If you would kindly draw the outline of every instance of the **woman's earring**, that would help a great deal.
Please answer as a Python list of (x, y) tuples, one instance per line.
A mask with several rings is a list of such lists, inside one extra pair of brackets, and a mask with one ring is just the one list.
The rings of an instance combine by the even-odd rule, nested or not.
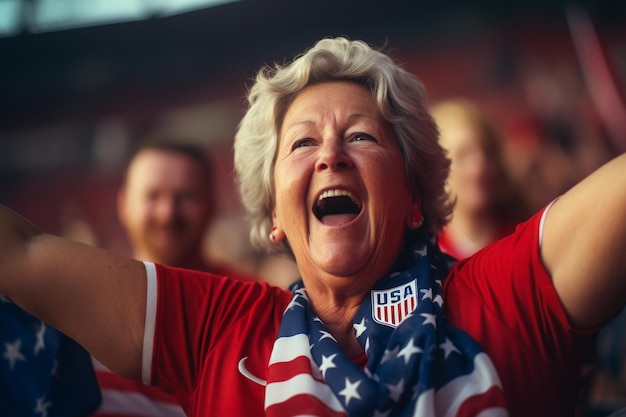
[(272, 243), (276, 243), (276, 238), (274, 234), (277, 229), (276, 226), (273, 226), (269, 234), (269, 239)]
[(424, 221), (424, 218), (422, 213), (420, 212), (416, 212), (411, 215), (411, 226), (410, 224), (411, 229), (419, 229), (422, 225)]

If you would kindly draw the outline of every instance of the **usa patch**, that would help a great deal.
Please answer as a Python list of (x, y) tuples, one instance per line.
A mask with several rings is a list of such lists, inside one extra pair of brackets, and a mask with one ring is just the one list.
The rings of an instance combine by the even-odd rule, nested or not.
[(414, 311), (418, 304), (417, 295), (417, 282), (416, 280), (385, 290), (371, 290), (372, 304), (372, 317), (376, 322), (393, 327), (397, 327), (402, 321)]

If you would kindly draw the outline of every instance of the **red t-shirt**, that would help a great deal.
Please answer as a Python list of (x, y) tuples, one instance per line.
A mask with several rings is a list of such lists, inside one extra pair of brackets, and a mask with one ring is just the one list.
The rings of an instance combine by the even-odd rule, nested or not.
[[(146, 264), (148, 275), (148, 300), (143, 362), (143, 380), (161, 387), (179, 397), (189, 416), (262, 416), (267, 366), (283, 313), (291, 298), (291, 293), (261, 282), (239, 282), (197, 272)], [(511, 416), (557, 416), (570, 414), (575, 398), (579, 363), (592, 339), (592, 334), (575, 331), (569, 325), (550, 279), (539, 259), (539, 214), (517, 228), (513, 235), (488, 247), (455, 267), (444, 283), (444, 297), (447, 307), (448, 320), (474, 337), (491, 357), (502, 381)]]

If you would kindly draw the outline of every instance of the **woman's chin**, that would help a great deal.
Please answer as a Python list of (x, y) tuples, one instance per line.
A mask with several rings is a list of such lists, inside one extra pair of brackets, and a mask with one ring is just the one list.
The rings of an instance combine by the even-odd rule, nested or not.
[(317, 258), (316, 264), (318, 268), (330, 275), (341, 278), (351, 278), (360, 275), (362, 271), (367, 270), (367, 266), (372, 257), (370, 252), (364, 251), (355, 251), (354, 244), (352, 244), (347, 247), (342, 247), (342, 245), (330, 245), (324, 248), (323, 253), (313, 254), (314, 259)]

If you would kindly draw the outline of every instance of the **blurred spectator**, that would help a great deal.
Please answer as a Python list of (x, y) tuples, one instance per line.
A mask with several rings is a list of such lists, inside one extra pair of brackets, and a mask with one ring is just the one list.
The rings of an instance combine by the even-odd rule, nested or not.
[(212, 167), (204, 150), (191, 145), (165, 139), (149, 139), (140, 145), (131, 158), (126, 173), (123, 184), (119, 191), (117, 205), (119, 219), (128, 236), (132, 250), (132, 256), (137, 259), (157, 262), (174, 266), (205, 270), (210, 269), (202, 255), (201, 244), (206, 230), (215, 213), (215, 203)]
[(439, 236), (439, 242), (441, 249), (458, 259), (466, 258), (488, 244), (512, 232), (517, 222), (524, 219), (526, 212), (514, 185), (509, 179), (502, 162), (500, 151), (500, 142), (485, 115), (477, 105), (466, 99), (450, 99), (434, 105), (431, 110), (440, 130), (440, 144), (448, 153), (451, 163), (448, 185), (450, 196), (456, 203), (450, 223), (443, 229)]

